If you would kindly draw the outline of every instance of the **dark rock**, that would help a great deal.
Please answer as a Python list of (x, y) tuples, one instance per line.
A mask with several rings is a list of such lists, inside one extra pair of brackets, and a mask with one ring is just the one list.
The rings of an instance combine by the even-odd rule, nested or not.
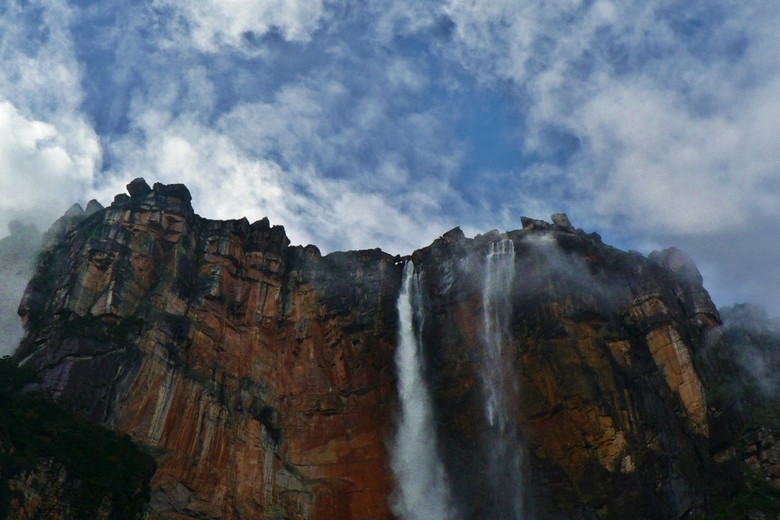
[(672, 273), (679, 283), (678, 296), (685, 306), (689, 314), (698, 324), (712, 326), (720, 323), (719, 314), (707, 291), (703, 287), (703, 277), (692, 259), (683, 251), (675, 247), (671, 247), (661, 251), (654, 251), (649, 255), (649, 259)]
[(88, 202), (85, 212), (85, 216), (90, 216), (95, 213), (104, 209), (101, 203), (96, 200), (97, 199), (93, 199)]
[(441, 238), (447, 243), (451, 243), (458, 242), (465, 238), (464, 234), (460, 227), (456, 227), (444, 233)]
[(565, 213), (556, 213), (551, 216), (555, 230), (570, 232), (576, 232)]
[(656, 263), (670, 270), (683, 280), (693, 283), (701, 284), (703, 279), (697, 267), (691, 258), (683, 251), (674, 246), (660, 251), (654, 251), (650, 253), (649, 258)]
[(84, 216), (84, 211), (80, 204), (76, 203), (69, 208), (63, 216), (69, 218), (79, 218)]
[(543, 220), (538, 219), (534, 219), (523, 216), (521, 216), (521, 224), (523, 229), (528, 231), (533, 230), (548, 230), (552, 228), (551, 224)]
[(263, 217), (263, 218), (252, 223), (251, 226), (254, 229), (270, 229), (270, 222), (268, 218), (267, 217)]
[(138, 177), (133, 180), (126, 186), (127, 190), (131, 197), (136, 198), (144, 197), (145, 196), (152, 192), (152, 189), (145, 180), (144, 178)]
[(602, 243), (602, 238), (600, 234), (596, 232), (592, 232), (587, 234), (588, 237), (592, 240), (598, 243)]
[(130, 196), (126, 194), (122, 193), (115, 195), (113, 202), (113, 205), (121, 205), (125, 204), (131, 200)]
[(159, 183), (155, 183), (153, 189), (157, 194), (178, 199), (184, 203), (189, 203), (191, 200), (191, 194), (187, 187), (183, 184), (169, 184), (167, 185)]

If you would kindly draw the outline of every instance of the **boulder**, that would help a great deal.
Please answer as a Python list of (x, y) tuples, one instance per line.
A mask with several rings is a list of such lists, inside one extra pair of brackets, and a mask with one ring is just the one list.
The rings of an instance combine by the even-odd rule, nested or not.
[(85, 212), (85, 216), (90, 216), (95, 213), (104, 209), (101, 203), (96, 200), (97, 199), (93, 199), (88, 202)]
[(159, 194), (168, 197), (176, 198), (180, 200), (184, 203), (189, 203), (192, 199), (189, 189), (183, 184), (169, 184), (167, 185), (159, 183), (154, 183), (154, 191)]
[(115, 196), (112, 205), (120, 205), (125, 203), (132, 199), (125, 193), (121, 193), (116, 195)]
[(570, 232), (576, 232), (565, 213), (556, 213), (551, 216), (555, 230)]
[(64, 215), (64, 217), (73, 218), (78, 218), (84, 216), (84, 211), (80, 204), (75, 203), (68, 209)]
[(446, 242), (450, 243), (459, 241), (465, 238), (464, 234), (460, 227), (456, 227), (451, 229), (443, 234), (441, 238)]
[(138, 177), (133, 180), (126, 186), (127, 190), (131, 197), (136, 198), (146, 196), (153, 191), (143, 177)]
[(523, 230), (549, 230), (552, 226), (548, 222), (538, 219), (534, 219), (523, 216), (521, 216), (521, 223)]

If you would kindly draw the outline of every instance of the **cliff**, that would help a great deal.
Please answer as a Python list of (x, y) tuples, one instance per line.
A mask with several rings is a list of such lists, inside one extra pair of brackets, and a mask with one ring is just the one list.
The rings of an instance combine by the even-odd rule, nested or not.
[(421, 286), (419, 325), (425, 382), (431, 393), (437, 438), (458, 518), (629, 518), (696, 518), (714, 507), (714, 497), (734, 494), (740, 478), (733, 431), (712, 410), (697, 354), (720, 319), (691, 260), (675, 249), (645, 257), (606, 246), (598, 235), (575, 230), (564, 215), (555, 215), (552, 224), (524, 218), (522, 230), (466, 238), (457, 228), (404, 260), (376, 250), (321, 255), (315, 246), (291, 246), (283, 228), (262, 220), (211, 221), (194, 214), (186, 186), (148, 184), (137, 178), (109, 207), (69, 212), (50, 235), (19, 309), (27, 331), (15, 357), (41, 374), (41, 387), (62, 403), (98, 423), (125, 433), (157, 457), (147, 518), (393, 519), (395, 482), (388, 463), (399, 405), (394, 357), (399, 325), (398, 300), (404, 261), (413, 261)]
[(151, 518), (211, 517), (218, 518), (380, 518), (387, 515), (386, 499), (393, 485), (385, 469), (389, 402), (393, 401), (393, 312), (398, 275), (391, 257), (378, 251), (321, 256), (315, 247), (291, 247), (283, 229), (262, 220), (250, 225), (246, 220), (219, 222), (202, 219), (193, 213), (188, 190), (180, 185), (148, 187), (141, 181), (130, 186), (131, 197), (119, 197), (110, 207), (89, 215), (70, 215), (59, 226), (64, 234), (43, 250), (38, 267), (19, 310), (28, 332), (16, 355), (43, 375), (42, 387), (64, 403), (101, 424), (126, 432), (158, 454), (158, 468), (152, 481)]

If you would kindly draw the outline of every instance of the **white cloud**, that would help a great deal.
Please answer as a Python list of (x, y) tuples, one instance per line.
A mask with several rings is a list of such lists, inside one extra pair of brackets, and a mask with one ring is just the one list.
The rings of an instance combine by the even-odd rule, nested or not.
[(426, 87), (427, 78), (415, 62), (391, 55), (356, 66), (350, 48), (338, 58), (350, 65), (323, 64), (261, 96), (264, 101), (239, 102), (217, 117), (209, 117), (219, 89), (199, 68), (136, 94), (129, 115), (132, 131), (109, 144), (107, 153), (112, 157), (111, 179), (101, 185), (101, 200), (108, 199), (132, 177), (144, 176), (150, 181), (186, 183), (193, 193), (195, 210), (210, 218), (268, 217), (273, 223), (284, 225), (294, 243), (314, 242), (324, 250), (383, 247), (400, 253), (423, 245), (454, 225), (439, 215), (446, 200), (453, 208), (459, 199), (447, 180), (458, 167), (464, 152), (453, 148), (446, 118), (442, 118), (438, 107), (409, 105), (405, 95)]
[(10, 102), (0, 100), (0, 192), (0, 224), (4, 226), (15, 216), (22, 216), (45, 228), (77, 199), (91, 183), (100, 155), (100, 147), (90, 128), (78, 120), (65, 122), (58, 128), (52, 124), (27, 118)]
[(4, 234), (7, 223), (16, 217), (33, 222), (44, 229), (75, 201), (79, 201), (90, 188), (101, 163), (101, 148), (96, 134), (80, 112), (82, 96), (80, 84), (80, 68), (76, 59), (69, 31), (70, 11), (65, 3), (55, 0), (31, 2), (10, 1), (0, 19), (0, 61), (4, 64), (0, 69), (0, 235)]
[(566, 122), (583, 138), (591, 156), (584, 167), (592, 170), (590, 176), (581, 171), (573, 183), (594, 202), (593, 213), (602, 217), (613, 214), (629, 215), (633, 229), (677, 235), (709, 233), (746, 227), (759, 213), (771, 219), (780, 217), (780, 192), (769, 193), (760, 187), (780, 175), (780, 166), (774, 162), (775, 150), (780, 148), (780, 119), (766, 115), (780, 109), (779, 92), (777, 81), (754, 95), (712, 115), (700, 116), (693, 114), (674, 96), (652, 88), (616, 83), (594, 96)]
[[(254, 0), (183, 2), (157, 0), (128, 9), (122, 22), (107, 22), (106, 7), (69, 8), (65, 0), (11, 1), (0, 18), (0, 163), (3, 167), (0, 225), (24, 208), (53, 208), (61, 197), (61, 210), (96, 193), (105, 203), (134, 176), (165, 182), (186, 182), (193, 192), (195, 209), (208, 217), (268, 217), (285, 226), (294, 242), (313, 242), (325, 249), (380, 246), (398, 253), (418, 247), (455, 224), (479, 233), (499, 222), (516, 228), (519, 215), (539, 216), (567, 210), (577, 225), (613, 236), (643, 235), (632, 244), (692, 244), (695, 259), (717, 266), (716, 254), (693, 240), (700, 232), (728, 248), (727, 236), (755, 232), (756, 222), (777, 221), (780, 186), (775, 150), (780, 149), (780, 64), (775, 57), (780, 43), (780, 4), (657, 0), (646, 1), (476, 2), (469, 0), (366, 2)], [(534, 163), (499, 172), (500, 165), (464, 171), (478, 142), (463, 110), (502, 112), (504, 101), (515, 110), (492, 132), (512, 131), (520, 154)], [(108, 73), (111, 81), (87, 84), (117, 88), (120, 95), (85, 101), (81, 82)], [(100, 140), (81, 111), (86, 110), (107, 129)], [(91, 16), (101, 26), (93, 38), (83, 21)], [(76, 50), (70, 26), (77, 26), (83, 47)], [(99, 172), (103, 143), (109, 176)], [(502, 144), (481, 153), (503, 153)], [(92, 58), (94, 41), (101, 50)], [(776, 266), (777, 254), (765, 262)]]
[[(546, 146), (546, 128), (556, 127), (577, 137), (581, 149), (569, 168), (556, 170), (560, 183), (570, 183), (581, 202), (569, 201), (595, 221), (616, 214), (624, 216), (623, 225), (635, 230), (676, 235), (707, 232), (742, 226), (758, 216), (777, 218), (780, 189), (771, 181), (780, 175), (774, 150), (780, 149), (779, 63), (772, 59), (780, 39), (772, 28), (780, 21), (777, 7), (754, 19), (754, 8), (720, 6), (730, 18), (719, 19), (720, 11), (702, 12), (669, 2), (610, 2), (603, 0), (589, 4), (577, 1), (477, 4), (463, 0), (451, 0), (445, 9), (456, 25), (454, 49), (458, 59), (489, 83), (509, 79), (527, 96), (531, 122), (523, 146), (531, 150)], [(697, 49), (692, 29), (675, 28), (689, 17), (698, 24), (709, 18), (720, 33)], [(744, 56), (729, 55), (729, 44), (745, 46)]]
[(31, 112), (39, 116), (45, 113), (66, 113), (76, 110), (82, 99), (80, 84), (80, 68), (75, 56), (70, 34), (71, 13), (66, 2), (59, 0), (39, 0), (31, 2), (8, 0), (0, 20), (0, 60), (4, 64), (0, 71), (0, 96), (19, 106), (28, 107)]
[(247, 49), (249, 34), (253, 38), (260, 38), (272, 31), (276, 31), (287, 41), (304, 43), (309, 41), (314, 33), (320, 25), (325, 14), (325, 6), (322, 0), (204, 0), (196, 2), (180, 2), (172, 0), (154, 0), (153, 4), (158, 8), (167, 8), (181, 16), (186, 23), (183, 29), (196, 48), (208, 52), (216, 52), (225, 47), (240, 49)]

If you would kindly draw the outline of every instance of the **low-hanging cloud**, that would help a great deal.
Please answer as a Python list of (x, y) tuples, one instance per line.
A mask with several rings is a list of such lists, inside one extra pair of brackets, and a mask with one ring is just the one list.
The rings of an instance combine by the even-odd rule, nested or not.
[(100, 148), (96, 138), (89, 128), (78, 121), (61, 122), (59, 127), (51, 123), (26, 117), (10, 102), (0, 100), (0, 170), (3, 174), (0, 178), (0, 192), (7, 194), (0, 199), (0, 225), (6, 225), (13, 219), (17, 217), (45, 228), (91, 185), (100, 156)]

